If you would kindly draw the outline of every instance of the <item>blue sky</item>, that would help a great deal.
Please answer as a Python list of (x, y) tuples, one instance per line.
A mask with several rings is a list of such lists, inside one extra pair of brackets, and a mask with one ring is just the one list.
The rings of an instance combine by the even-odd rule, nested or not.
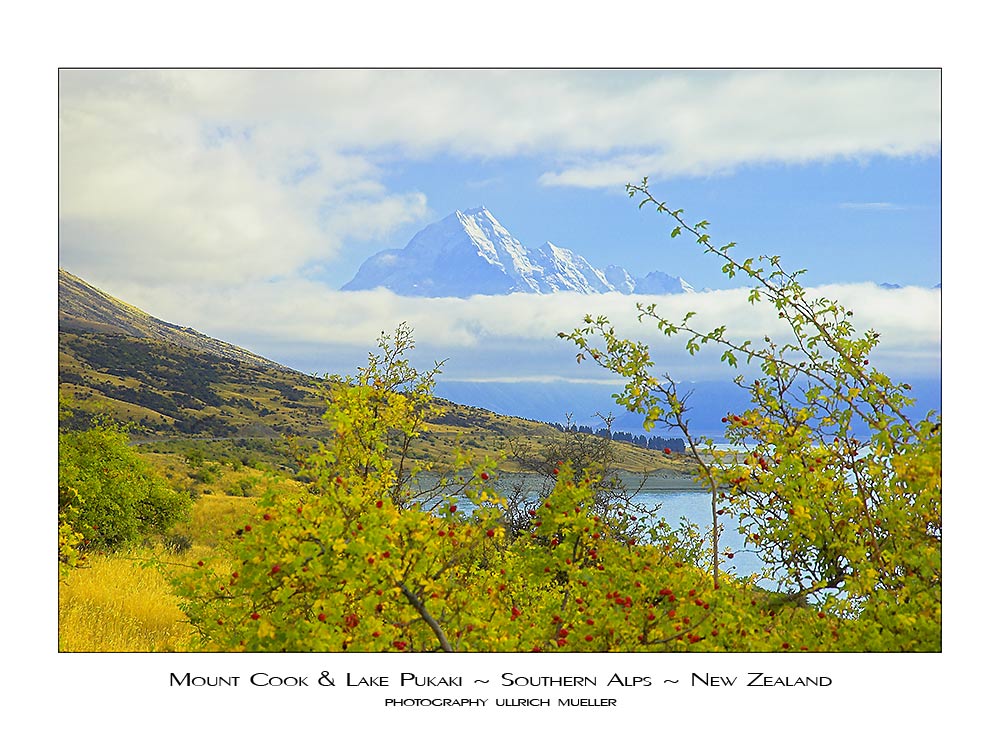
[[(661, 301), (679, 315), (696, 306), (707, 321), (735, 316), (750, 336), (771, 333), (772, 322), (743, 312), (714, 261), (689, 243), (668, 240), (671, 224), (626, 196), (624, 184), (648, 176), (656, 194), (694, 219), (709, 219), (718, 243), (737, 241), (740, 255), (780, 254), (787, 268), (808, 268), (806, 283), (857, 307), (858, 320), (885, 332), (883, 364), (898, 373), (925, 376), (939, 370), (941, 266), (941, 78), (938, 70), (271, 70), (64, 70), (60, 72), (60, 263), (65, 269), (163, 319), (196, 328), (308, 372), (349, 372), (383, 330), (411, 321), (425, 362), (448, 357), (447, 378), (544, 381), (597, 379), (601, 374), (582, 371), (556, 333), (578, 324), (586, 312), (606, 313), (639, 338), (649, 334), (634, 322), (634, 299), (620, 296), (417, 300), (381, 292), (339, 293), (366, 257), (388, 247), (401, 247), (421, 228), (453, 211), (484, 205), (528, 247), (550, 241), (580, 253), (599, 267), (615, 262), (639, 274), (658, 269), (682, 277), (705, 294)], [(715, 377), (718, 365), (689, 361), (668, 347), (655, 350), (682, 378)], [(871, 286), (882, 281), (909, 287), (893, 296)]]

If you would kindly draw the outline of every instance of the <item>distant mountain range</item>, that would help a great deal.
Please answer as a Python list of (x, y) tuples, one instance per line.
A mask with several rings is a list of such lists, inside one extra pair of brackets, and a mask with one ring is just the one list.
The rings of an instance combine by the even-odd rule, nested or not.
[[(595, 427), (604, 426), (603, 416), (614, 415), (614, 429), (642, 435), (644, 415), (630, 413), (613, 401), (611, 394), (621, 387), (597, 384), (556, 382), (493, 382), (445, 380), (437, 383), (436, 394), (450, 401), (474, 405), (495, 412), (561, 424), (565, 423), (571, 411), (573, 423)], [(680, 383), (682, 392), (688, 394), (690, 428), (694, 434), (722, 441), (725, 426), (720, 418), (735, 411), (740, 412), (752, 406), (747, 391), (729, 380)], [(942, 407), (941, 378), (925, 377), (907, 380), (911, 387), (909, 394), (918, 402), (908, 412), (913, 418), (923, 418), (930, 409), (940, 413)], [(654, 434), (677, 437), (678, 431), (657, 427)]]
[(383, 287), (400, 295), (426, 297), (463, 297), (520, 293), (546, 294), (563, 291), (582, 293), (664, 294), (694, 292), (693, 288), (681, 278), (655, 271), (638, 279), (623, 267), (612, 265), (602, 270), (595, 267), (585, 258), (569, 249), (547, 242), (538, 248), (528, 248), (499, 223), (486, 207), (480, 207), (463, 212), (457, 211), (418, 232), (403, 249), (384, 250), (366, 259), (352, 280), (341, 288), (346, 291), (371, 289)]

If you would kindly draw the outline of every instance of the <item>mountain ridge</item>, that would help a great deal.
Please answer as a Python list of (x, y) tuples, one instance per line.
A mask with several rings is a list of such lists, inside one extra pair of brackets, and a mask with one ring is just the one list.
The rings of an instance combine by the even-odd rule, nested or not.
[(130, 304), (122, 301), (91, 285), (62, 268), (59, 268), (58, 305), (60, 331), (85, 331), (122, 334), (130, 337), (160, 340), (242, 363), (271, 369), (288, 370), (292, 369), (240, 347), (203, 334), (191, 328), (181, 326), (158, 319)]

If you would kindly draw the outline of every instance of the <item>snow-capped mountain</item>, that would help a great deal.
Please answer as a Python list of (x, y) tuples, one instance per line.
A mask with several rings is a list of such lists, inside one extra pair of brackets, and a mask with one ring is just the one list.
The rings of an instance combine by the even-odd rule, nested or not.
[(627, 294), (631, 294), (634, 290), (636, 286), (636, 281), (630, 273), (622, 267), (617, 265), (609, 265), (604, 271), (605, 277), (615, 290)]
[(624, 269), (613, 265), (603, 272), (574, 252), (548, 242), (538, 248), (528, 249), (499, 223), (486, 207), (480, 207), (463, 212), (459, 210), (418, 232), (402, 250), (385, 250), (370, 257), (362, 264), (354, 278), (341, 288), (348, 291), (384, 287), (400, 295), (432, 297), (510, 294), (520, 292), (543, 294), (562, 291), (597, 293), (616, 291), (628, 294), (635, 292), (654, 294), (693, 291), (684, 280), (656, 271), (637, 281)]

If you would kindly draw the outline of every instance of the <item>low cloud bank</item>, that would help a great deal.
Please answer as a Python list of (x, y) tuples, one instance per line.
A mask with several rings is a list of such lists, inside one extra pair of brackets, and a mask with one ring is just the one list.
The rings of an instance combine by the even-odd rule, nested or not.
[[(658, 296), (592, 295), (575, 294), (479, 296), (466, 299), (403, 297), (382, 289), (356, 292), (338, 292), (318, 282), (289, 280), (238, 286), (225, 290), (188, 288), (182, 293), (168, 287), (124, 289), (113, 292), (166, 320), (189, 326), (308, 371), (341, 372), (352, 369), (373, 345), (382, 331), (391, 331), (403, 320), (413, 328), (420, 358), (427, 362), (448, 358), (447, 376), (465, 379), (550, 380), (559, 378), (590, 379), (603, 377), (599, 368), (576, 365), (575, 348), (556, 335), (582, 325), (585, 314), (604, 315), (611, 320), (618, 335), (642, 340), (650, 345), (656, 363), (685, 379), (731, 373), (710, 350), (695, 358), (686, 354), (681, 336), (668, 341), (650, 321), (638, 322), (636, 303), (655, 302), (661, 315), (678, 322), (689, 310), (698, 312), (693, 322), (706, 331), (724, 323), (732, 340), (787, 340), (787, 328), (767, 304), (749, 305), (745, 289)], [(813, 296), (838, 300), (855, 312), (853, 319), (859, 333), (873, 327), (882, 334), (875, 363), (896, 375), (928, 375), (940, 372), (941, 290), (912, 287), (888, 290), (871, 283), (820, 287), (808, 291)]]

